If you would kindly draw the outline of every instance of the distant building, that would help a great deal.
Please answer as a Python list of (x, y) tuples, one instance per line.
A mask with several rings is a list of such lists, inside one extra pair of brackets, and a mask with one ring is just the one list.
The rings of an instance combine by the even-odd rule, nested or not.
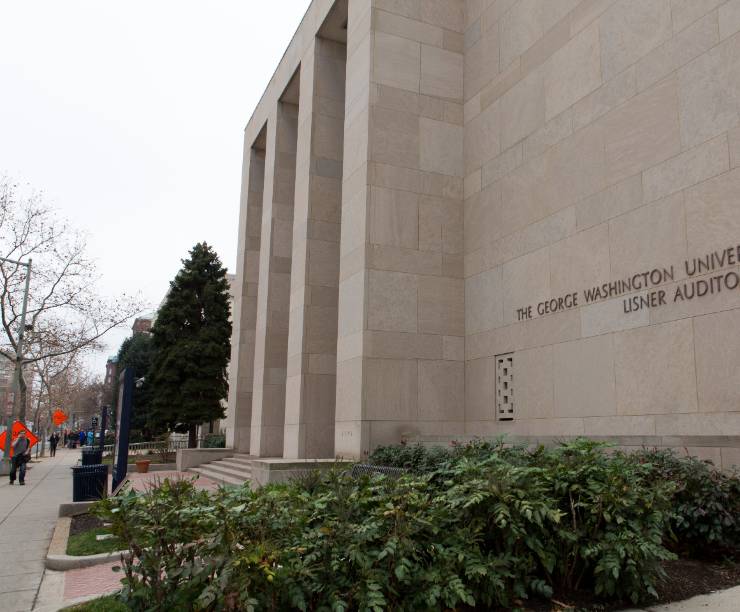
[(108, 358), (106, 365), (105, 385), (112, 385), (116, 378), (118, 367), (118, 359), (117, 355), (113, 355)]
[(106, 370), (104, 382), (103, 398), (103, 402), (108, 405), (112, 405), (115, 391), (118, 372), (118, 358), (116, 354), (108, 357), (106, 364)]
[[(0, 422), (4, 423), (5, 419), (10, 415), (13, 407), (15, 384), (14, 373), (15, 375), (15, 363), (3, 357), (0, 361), (0, 418)], [(34, 386), (36, 379), (36, 374), (34, 370), (30, 365), (26, 364), (23, 369), (23, 375), (26, 386), (29, 391), (29, 395)], [(29, 407), (26, 414), (26, 420), (33, 418)]]
[(4, 425), (4, 420), (8, 412), (8, 408), (12, 402), (14, 362), (4, 358), (0, 360), (0, 413)]
[(134, 336), (140, 334), (147, 334), (151, 333), (151, 328), (153, 324), (154, 319), (156, 318), (156, 314), (151, 314), (140, 317), (137, 317), (134, 322), (132, 326), (132, 331)]

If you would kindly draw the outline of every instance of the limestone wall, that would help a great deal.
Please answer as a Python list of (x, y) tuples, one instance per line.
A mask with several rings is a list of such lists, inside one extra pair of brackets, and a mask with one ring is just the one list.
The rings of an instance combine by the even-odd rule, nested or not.
[[(736, 281), (740, 235), (740, 171), (738, 165), (740, 66), (740, 2), (681, 0), (555, 1), (467, 1), (465, 43), (465, 234), (466, 366), (465, 433), (511, 433), (532, 436), (692, 436), (695, 452), (720, 463), (740, 462), (740, 449), (721, 446), (715, 437), (740, 434), (740, 293)], [(512, 421), (496, 420), (497, 355), (514, 352), (514, 413)], [(587, 289), (625, 280), (636, 281), (631, 289), (620, 286), (585, 295)], [(697, 273), (695, 259), (714, 253), (709, 267)], [(576, 305), (556, 299), (576, 293)]]
[(736, 0), (317, 0), (313, 1), (245, 130), (245, 148), (228, 430), (229, 446), (261, 456), (309, 457), (362, 456), (377, 445), (411, 437), (444, 438), (506, 433), (538, 440), (581, 435), (612, 437), (630, 447), (637, 440), (680, 446), (726, 465), (740, 461), (740, 332), (740, 11)]

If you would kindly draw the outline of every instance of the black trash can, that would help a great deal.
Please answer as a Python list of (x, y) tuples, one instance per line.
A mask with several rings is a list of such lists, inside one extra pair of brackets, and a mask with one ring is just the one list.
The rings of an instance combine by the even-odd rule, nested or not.
[(82, 450), (82, 466), (94, 465), (98, 465), (102, 463), (102, 450), (91, 448), (86, 448)]
[(73, 466), (73, 502), (98, 500), (106, 496), (107, 488), (108, 466), (100, 464), (98, 465), (91, 465)]

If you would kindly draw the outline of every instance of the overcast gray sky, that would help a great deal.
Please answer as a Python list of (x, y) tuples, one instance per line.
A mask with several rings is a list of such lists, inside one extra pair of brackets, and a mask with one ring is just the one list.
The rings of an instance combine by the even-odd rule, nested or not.
[[(97, 259), (103, 295), (139, 291), (152, 306), (160, 301), (190, 247), (203, 239), (213, 245), (231, 272), (235, 266), (243, 129), (311, 0), (219, 0), (214, 2), (183, 0), (23, 0), (0, 0), (0, 171), (43, 192), (47, 200), (78, 227), (89, 232), (90, 254)], [(102, 375), (107, 354), (115, 353), (129, 329), (109, 333), (106, 351), (89, 361), (96, 374)]]

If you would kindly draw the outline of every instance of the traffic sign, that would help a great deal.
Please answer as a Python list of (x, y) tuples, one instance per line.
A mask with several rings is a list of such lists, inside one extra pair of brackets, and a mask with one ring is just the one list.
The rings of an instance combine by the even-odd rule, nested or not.
[[(28, 428), (19, 421), (15, 421), (12, 428), (12, 443), (16, 440), (20, 431), (24, 430), (30, 443), (29, 449), (39, 442), (39, 440)], [(4, 430), (0, 435), (0, 449), (5, 449), (6, 433)], [(13, 452), (11, 447), (10, 453), (12, 457)]]

